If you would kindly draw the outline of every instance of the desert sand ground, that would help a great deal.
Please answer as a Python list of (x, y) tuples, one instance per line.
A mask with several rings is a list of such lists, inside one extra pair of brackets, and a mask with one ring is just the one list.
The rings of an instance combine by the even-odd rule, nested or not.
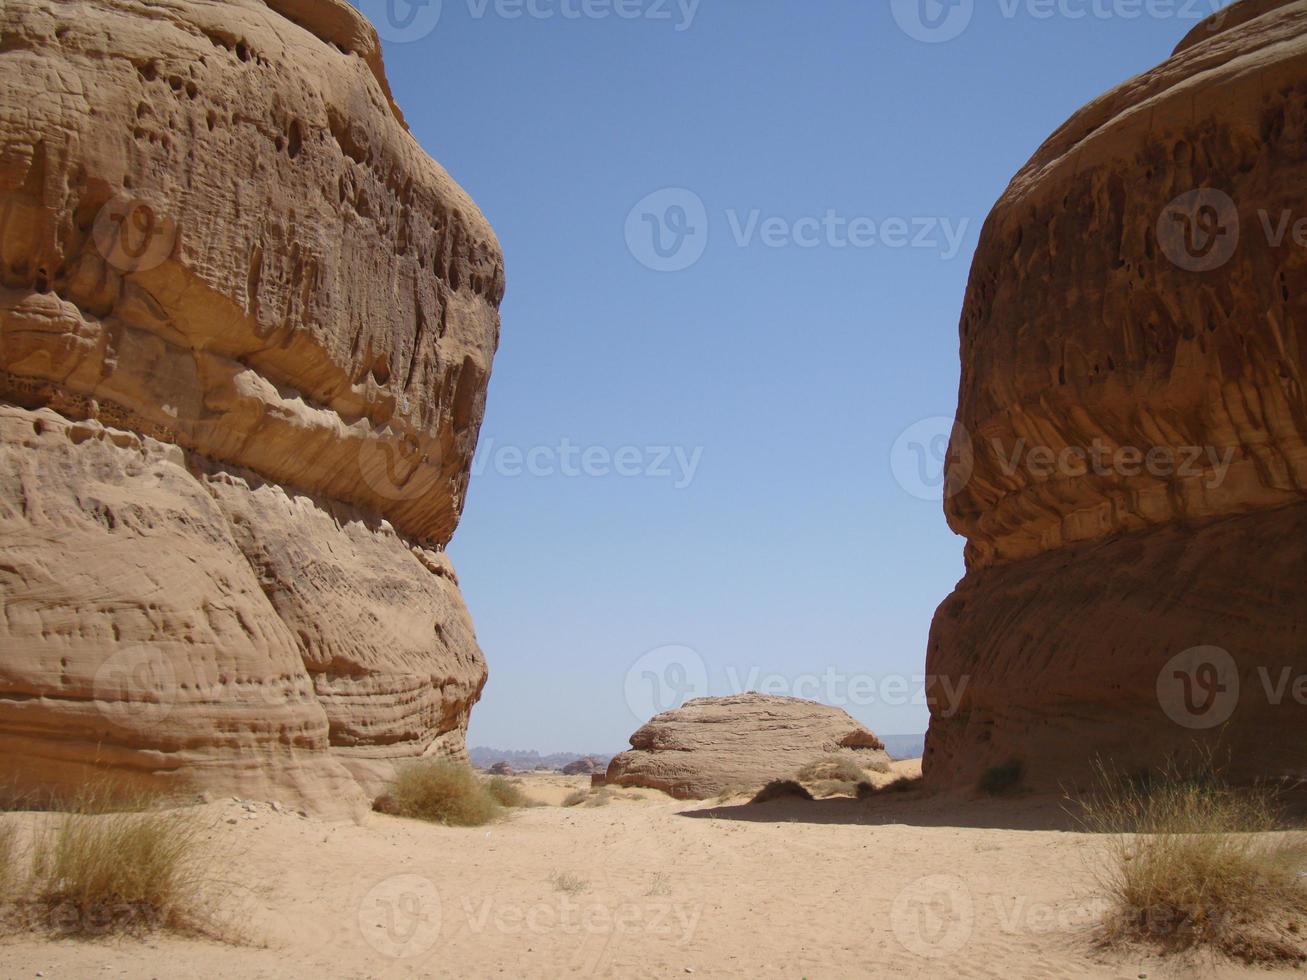
[[(23, 937), (0, 940), (0, 977), (280, 978), (539, 977), (1099, 977), (1124, 978), (1276, 976), (1227, 963), (1162, 960), (1142, 952), (1103, 951), (1095, 947), (1090, 929), (1096, 910), (1091, 869), (1102, 853), (1102, 840), (1074, 831), (1058, 799), (952, 800), (907, 793), (869, 799), (687, 804), (650, 791), (627, 792), (609, 805), (561, 808), (561, 799), (589, 778), (530, 773), (522, 783), (543, 804), (486, 829), (452, 829), (374, 814), (359, 824), (336, 824), (225, 799), (196, 808), (219, 861), (221, 914), (248, 937), (239, 945), (163, 937), (140, 940), (65, 941)], [(912, 773), (919, 763), (895, 763), (896, 771)]]

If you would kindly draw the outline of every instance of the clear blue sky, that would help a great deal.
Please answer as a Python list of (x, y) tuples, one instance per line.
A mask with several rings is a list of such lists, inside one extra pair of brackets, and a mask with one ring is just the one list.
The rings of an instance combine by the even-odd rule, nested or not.
[[(760, 685), (838, 703), (881, 734), (922, 733), (928, 716), (916, 697), (932, 612), (962, 574), (961, 546), (902, 451), (890, 465), (895, 441), (918, 420), (952, 415), (956, 406), (959, 311), (979, 226), (1009, 179), (1050, 132), (1086, 101), (1163, 59), (1214, 1), (976, 0), (973, 10), (925, 5), (954, 39), (924, 44), (915, 0), (701, 0), (688, 18), (689, 0), (535, 0), (533, 9), (507, 0), (443, 0), (437, 24), (395, 0), (393, 26), (381, 23), (390, 82), (417, 138), (474, 197), (497, 231), (506, 255), (508, 290), (479, 458), (462, 524), (450, 549), (490, 667), (490, 682), (472, 717), (470, 745), (615, 752), (653, 706), (649, 673), (671, 691), (709, 692)], [(386, 19), (386, 0), (356, 0), (375, 22)], [(966, 233), (951, 245), (934, 218)], [(930, 423), (905, 442), (929, 443)], [(662, 188), (682, 189), (636, 208)]]

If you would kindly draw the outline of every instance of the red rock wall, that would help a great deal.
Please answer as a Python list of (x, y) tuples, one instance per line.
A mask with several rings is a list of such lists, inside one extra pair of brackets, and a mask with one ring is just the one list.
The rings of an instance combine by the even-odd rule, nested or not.
[[(1054, 134), (1014, 179), (986, 222), (972, 270), (961, 323), (962, 367), (958, 419), (969, 436), (952, 444), (946, 512), (951, 527), (966, 537), (967, 576), (935, 616), (927, 669), (965, 692), (952, 699), (936, 684), (925, 764), (927, 778), (937, 784), (971, 785), (987, 767), (1021, 758), (1032, 786), (1083, 779), (1095, 754), (1141, 769), (1200, 741), (1218, 743), (1237, 777), (1304, 773), (1292, 739), (1303, 735), (1307, 705), (1267, 697), (1260, 672), (1307, 674), (1307, 544), (1307, 407), (1302, 382), (1307, 356), (1307, 242), (1274, 241), (1264, 228), (1307, 218), (1307, 3), (1246, 0), (1196, 29), (1172, 58), (1090, 103)], [(1224, 650), (1214, 674), (1190, 653), (1180, 678), (1171, 660), (1195, 648)], [(1191, 715), (1174, 720), (1176, 690), (1196, 683)]]

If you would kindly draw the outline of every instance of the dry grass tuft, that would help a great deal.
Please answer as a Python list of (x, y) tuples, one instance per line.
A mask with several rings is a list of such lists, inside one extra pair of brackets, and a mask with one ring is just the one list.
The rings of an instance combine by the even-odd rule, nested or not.
[(200, 824), (192, 813), (160, 810), (164, 799), (138, 790), (130, 791), (105, 783), (88, 790), (70, 806), (72, 811), (60, 815), (38, 830), (32, 845), (30, 878), (22, 904), (47, 930), (60, 935), (89, 936), (124, 933), (139, 934), (160, 929), (227, 939), (212, 923), (203, 891), (210, 880)]
[(502, 816), (503, 807), (486, 783), (482, 782), (469, 767), (445, 760), (424, 760), (407, 764), (399, 769), (386, 797), (388, 811), (404, 817), (459, 827), (483, 826)]
[(821, 780), (809, 784), (810, 790), (815, 798), (822, 799), (837, 797), (855, 797), (862, 785), (872, 785), (864, 779), (856, 782), (851, 780)]
[(512, 781), (502, 776), (494, 776), (485, 783), (485, 789), (494, 800), (501, 806), (507, 808), (524, 808), (533, 805), (530, 800), (520, 787), (521, 780)]
[(585, 805), (591, 807), (607, 806), (617, 797), (615, 793), (606, 786), (591, 794)]
[(814, 799), (811, 793), (801, 784), (794, 780), (773, 780), (762, 788), (751, 800), (751, 804), (757, 804), (779, 799), (798, 799), (810, 801)]
[(565, 797), (562, 803), (562, 807), (573, 807), (585, 803), (590, 797), (590, 792), (586, 790), (576, 790)]
[(9, 822), (0, 822), (0, 902), (8, 900), (22, 875), (22, 855), (19, 848), (17, 826)]
[(868, 781), (858, 785), (856, 795), (858, 799), (868, 799), (887, 794), (906, 793), (920, 788), (923, 784), (923, 778), (919, 776), (901, 776), (888, 783), (878, 787)]
[(1076, 803), (1081, 821), (1089, 830), (1110, 835), (1109, 859), (1094, 868), (1100, 886), (1111, 906), (1102, 926), (1104, 942), (1141, 941), (1168, 951), (1207, 950), (1258, 963), (1307, 961), (1307, 889), (1302, 876), (1307, 869), (1307, 836), (1297, 832), (1282, 832), (1276, 794), (1268, 788), (1238, 789), (1226, 784), (1207, 758), (1195, 774), (1171, 768), (1152, 780), (1124, 779), (1100, 765), (1097, 791)]
[(550, 876), (550, 882), (557, 891), (569, 894), (578, 894), (588, 891), (590, 887), (589, 882), (577, 875), (570, 872), (563, 872), (553, 871)]
[(795, 775), (798, 780), (805, 783), (816, 782), (836, 782), (856, 784), (865, 778), (865, 773), (858, 761), (848, 754), (830, 754), (816, 759), (802, 767)]

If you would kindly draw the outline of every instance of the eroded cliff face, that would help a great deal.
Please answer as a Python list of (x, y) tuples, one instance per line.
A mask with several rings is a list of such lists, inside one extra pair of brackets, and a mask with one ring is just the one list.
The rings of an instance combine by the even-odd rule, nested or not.
[(0, 786), (35, 793), (80, 780), (92, 765), (204, 787), (303, 801), (320, 809), (360, 805), (394, 760), (425, 754), (461, 755), (468, 713), (483, 687), (486, 668), (444, 550), (460, 516), (495, 347), (504, 281), (500, 247), (475, 205), (411, 137), (388, 93), (375, 32), (344, 0), (46, 4), (7, 0), (0, 17), (0, 535)]
[(1236, 777), (1303, 774), (1304, 704), (1275, 694), (1282, 677), (1307, 674), (1307, 408), (1302, 383), (1307, 351), (1307, 241), (1295, 241), (1291, 227), (1307, 213), (1307, 3), (1297, 0), (1244, 0), (1195, 29), (1168, 61), (1092, 102), (1054, 134), (1012, 182), (987, 221), (972, 270), (961, 323), (960, 433), (951, 446), (946, 511), (951, 526), (966, 537), (967, 576), (935, 616), (927, 673), (948, 678), (959, 699), (935, 686), (924, 770), (935, 784), (972, 785), (985, 768), (1020, 758), (1034, 786), (1082, 780), (1095, 754), (1129, 769), (1150, 767), (1205, 740), (1216, 744)]

